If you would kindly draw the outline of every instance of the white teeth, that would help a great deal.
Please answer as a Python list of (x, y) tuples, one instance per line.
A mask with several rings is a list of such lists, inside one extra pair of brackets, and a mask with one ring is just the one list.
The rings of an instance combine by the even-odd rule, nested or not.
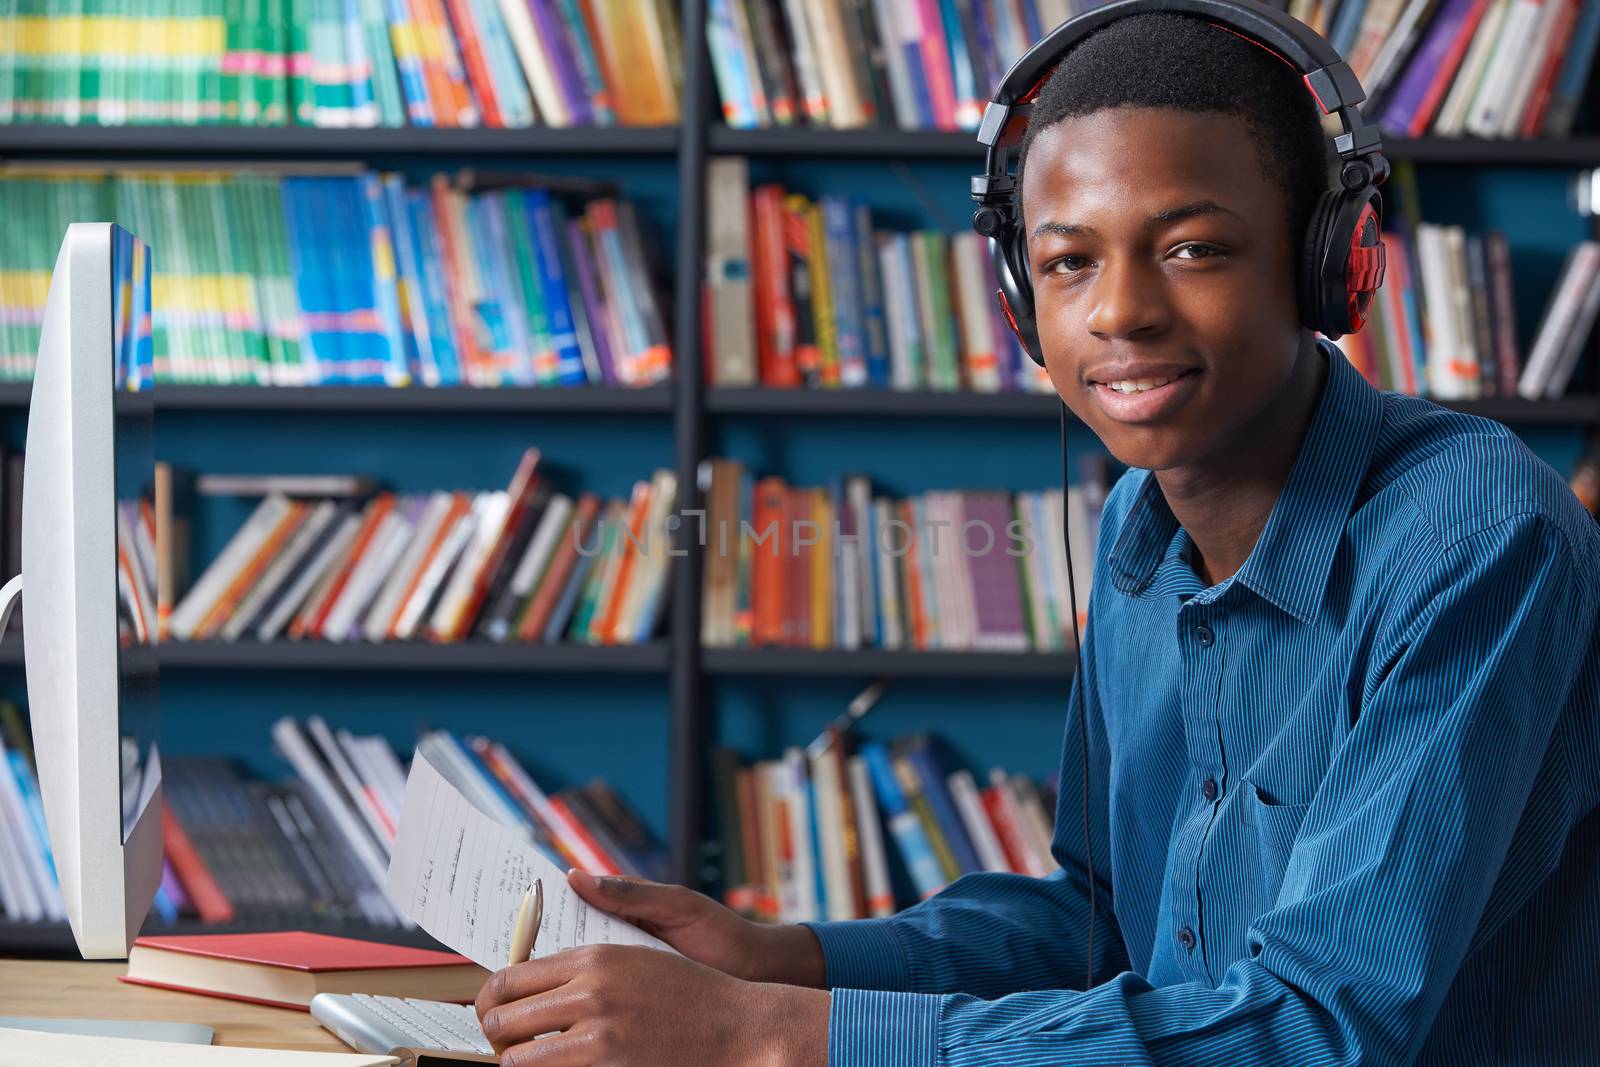
[(1160, 378), (1126, 379), (1104, 383), (1112, 390), (1124, 393), (1131, 393), (1147, 391), (1166, 384), (1174, 380), (1178, 375)]

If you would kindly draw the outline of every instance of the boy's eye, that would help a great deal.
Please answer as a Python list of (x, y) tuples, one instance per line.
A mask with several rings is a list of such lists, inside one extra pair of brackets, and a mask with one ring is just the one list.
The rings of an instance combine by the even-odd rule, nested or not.
[(1045, 268), (1047, 273), (1075, 273), (1083, 267), (1086, 257), (1078, 255), (1069, 255), (1059, 257), (1049, 262)]
[(1190, 242), (1179, 247), (1175, 251), (1180, 254), (1186, 252), (1197, 253), (1183, 258), (1195, 259), (1214, 258), (1225, 254), (1222, 249), (1216, 246), (1202, 243)]

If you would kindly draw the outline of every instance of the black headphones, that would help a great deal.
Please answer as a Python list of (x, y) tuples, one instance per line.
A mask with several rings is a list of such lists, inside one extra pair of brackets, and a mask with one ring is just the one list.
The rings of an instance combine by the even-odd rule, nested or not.
[(1019, 228), (1020, 206), (1014, 158), (1038, 91), (1075, 44), (1113, 20), (1147, 12), (1166, 11), (1196, 16), (1261, 46), (1297, 70), (1324, 114), (1337, 112), (1345, 131), (1333, 139), (1340, 161), (1337, 181), (1322, 195), (1303, 236), (1297, 283), (1302, 324), (1332, 339), (1360, 330), (1384, 275), (1385, 255), (1381, 240), (1382, 200), (1377, 188), (1390, 174), (1377, 127), (1366, 124), (1355, 106), (1366, 98), (1356, 76), (1329, 43), (1305, 24), (1259, 0), (1114, 0), (1064, 21), (1011, 66), (987, 106), (977, 136), (987, 150), (985, 173), (971, 178), (971, 196), (978, 205), (971, 224), (989, 240), (1000, 287), (998, 297), (1009, 324), (1034, 362), (1044, 365), (1026, 253), (1026, 236)]

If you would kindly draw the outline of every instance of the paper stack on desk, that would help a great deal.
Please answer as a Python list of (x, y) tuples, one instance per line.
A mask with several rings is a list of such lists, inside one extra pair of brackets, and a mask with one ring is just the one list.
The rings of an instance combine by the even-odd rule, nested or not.
[(543, 881), (544, 908), (533, 955), (535, 959), (570, 948), (592, 944), (638, 945), (673, 951), (666, 943), (617, 917), (588, 905), (568, 885), (565, 872), (545, 857), (523, 834), (498, 822), (472, 805), (418, 750), (414, 756), (405, 789), (402, 810), (385, 886), (392, 902), (438, 941), (492, 971), (506, 967), (516, 909), (535, 879)]

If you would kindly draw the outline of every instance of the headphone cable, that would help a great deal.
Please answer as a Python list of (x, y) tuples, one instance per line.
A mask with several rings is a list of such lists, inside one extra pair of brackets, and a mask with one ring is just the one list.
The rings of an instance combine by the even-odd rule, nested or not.
[(1097, 894), (1089, 811), (1090, 804), (1087, 711), (1082, 691), (1088, 682), (1083, 673), (1081, 637), (1078, 620), (1077, 599), (1070, 543), (1070, 521), (1067, 512), (1070, 489), (1067, 438), (1068, 409), (1063, 399), (1060, 406), (1060, 431), (1063, 503), (1062, 526), (1070, 602), (1068, 609), (1072, 620), (1074, 641), (1076, 691), (1078, 695), (1081, 767), (1080, 780), (1084, 859), (1087, 869), (1089, 896), (1089, 916), (1086, 964), (1085, 991), (1094, 985), (1094, 959), (1097, 913)]

